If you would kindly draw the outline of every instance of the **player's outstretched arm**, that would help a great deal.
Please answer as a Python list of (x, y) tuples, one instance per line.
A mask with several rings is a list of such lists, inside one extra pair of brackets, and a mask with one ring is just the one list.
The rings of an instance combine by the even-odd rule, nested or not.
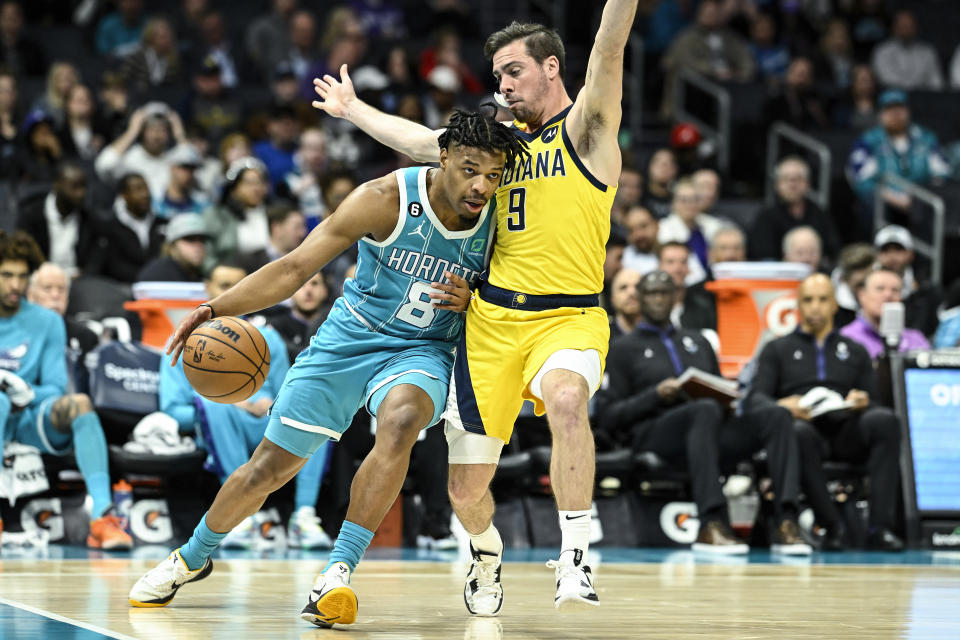
[(434, 131), (424, 126), (406, 119), (384, 113), (357, 98), (346, 64), (341, 65), (339, 80), (329, 75), (314, 79), (314, 90), (321, 99), (311, 103), (314, 107), (335, 117), (346, 119), (382, 144), (403, 153), (419, 162), (435, 162), (439, 160), (439, 148), (437, 139), (441, 131)]
[(608, 0), (604, 6), (600, 26), (590, 55), (584, 84), (567, 119), (567, 130), (577, 152), (594, 175), (606, 184), (615, 184), (619, 178), (621, 163), (617, 138), (622, 118), (622, 85), (625, 49), (634, 20), (638, 0)]
[(180, 322), (167, 348), (167, 353), (172, 354), (171, 367), (175, 365), (187, 338), (195, 328), (215, 316), (240, 316), (273, 306), (291, 297), (305, 282), (334, 258), (366, 235), (382, 240), (387, 238), (396, 226), (399, 206), (399, 194), (396, 176), (390, 175), (362, 184), (348, 196), (336, 211), (313, 230), (299, 247), (281, 258), (269, 263), (245, 278), (222, 294), (194, 310)]

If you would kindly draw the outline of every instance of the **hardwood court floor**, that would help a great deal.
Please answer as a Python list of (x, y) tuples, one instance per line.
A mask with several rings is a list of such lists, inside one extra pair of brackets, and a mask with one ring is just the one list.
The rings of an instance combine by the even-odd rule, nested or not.
[[(917, 638), (960, 638), (960, 558), (925, 554), (923, 564), (840, 564), (835, 556), (816, 556), (811, 560), (773, 563), (764, 555), (737, 562), (701, 563), (685, 550), (653, 555), (632, 550), (615, 554), (616, 562), (601, 562), (595, 574), (602, 606), (571, 614), (553, 611), (553, 572), (538, 562), (507, 562), (503, 568), (505, 603), (499, 619), (468, 618), (461, 598), (465, 563), (365, 560), (352, 581), (361, 601), (359, 623), (339, 630), (320, 630), (300, 621), (298, 615), (322, 558), (216, 560), (214, 573), (205, 581), (185, 587), (169, 607), (158, 609), (130, 609), (125, 598), (130, 585), (157, 560), (107, 557), (48, 559), (0, 558), (0, 638), (65, 638), (216, 639), (243, 640), (255, 638), (435, 640), (686, 638)], [(872, 554), (857, 554), (869, 562)]]

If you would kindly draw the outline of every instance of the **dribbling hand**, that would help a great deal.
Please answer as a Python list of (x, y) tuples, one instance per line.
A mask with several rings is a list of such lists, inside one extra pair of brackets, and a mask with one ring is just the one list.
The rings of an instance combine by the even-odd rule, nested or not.
[(312, 106), (334, 117), (341, 118), (346, 117), (350, 103), (357, 99), (355, 91), (347, 69), (347, 65), (343, 64), (340, 69), (340, 81), (328, 74), (320, 78), (314, 78), (314, 90), (322, 100), (316, 100), (312, 102)]
[(432, 307), (460, 313), (465, 312), (472, 295), (467, 282), (464, 278), (445, 270), (444, 276), (448, 282), (443, 283), (435, 282), (430, 285), (439, 291), (429, 293), (429, 297), (434, 301)]
[(200, 325), (213, 318), (213, 310), (208, 306), (198, 306), (185, 317), (181, 321), (169, 341), (166, 351), (167, 355), (172, 354), (170, 366), (175, 366), (183, 350), (186, 340), (193, 331)]

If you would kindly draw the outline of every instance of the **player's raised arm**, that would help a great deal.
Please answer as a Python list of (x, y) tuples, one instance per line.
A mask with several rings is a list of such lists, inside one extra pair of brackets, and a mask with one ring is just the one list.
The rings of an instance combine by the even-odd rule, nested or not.
[(617, 143), (617, 137), (622, 117), (622, 85), (625, 49), (634, 20), (638, 0), (608, 0), (604, 7), (598, 32), (589, 58), (584, 87), (580, 92), (567, 119), (567, 130), (577, 152), (597, 178), (607, 184), (615, 184), (619, 178), (621, 163)]
[(405, 154), (419, 162), (435, 162), (439, 160), (439, 148), (437, 139), (442, 130), (434, 131), (422, 125), (400, 117), (384, 113), (364, 102), (357, 97), (347, 70), (347, 64), (341, 66), (339, 80), (329, 75), (314, 79), (314, 89), (321, 99), (312, 102), (314, 107), (336, 117), (346, 119), (382, 144)]
[(396, 177), (392, 173), (359, 186), (347, 197), (334, 214), (327, 218), (311, 232), (300, 246), (281, 258), (271, 262), (246, 277), (221, 295), (196, 309), (182, 320), (170, 341), (166, 352), (173, 354), (170, 365), (175, 365), (186, 339), (195, 328), (215, 316), (240, 316), (273, 306), (289, 298), (311, 277), (335, 257), (366, 235), (379, 239), (386, 238), (396, 226), (399, 204), (399, 195)]

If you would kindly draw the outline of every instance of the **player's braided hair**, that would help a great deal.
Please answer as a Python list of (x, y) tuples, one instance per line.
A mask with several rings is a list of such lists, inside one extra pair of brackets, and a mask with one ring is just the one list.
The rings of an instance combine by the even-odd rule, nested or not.
[(492, 108), (491, 114), (455, 110), (451, 116), (447, 127), (438, 139), (439, 147), (448, 149), (453, 142), (461, 146), (477, 148), (492, 152), (502, 151), (506, 154), (505, 171), (512, 171), (516, 163), (530, 156), (526, 143), (507, 127), (493, 119), (497, 109), (495, 104), (487, 102), (480, 106)]

